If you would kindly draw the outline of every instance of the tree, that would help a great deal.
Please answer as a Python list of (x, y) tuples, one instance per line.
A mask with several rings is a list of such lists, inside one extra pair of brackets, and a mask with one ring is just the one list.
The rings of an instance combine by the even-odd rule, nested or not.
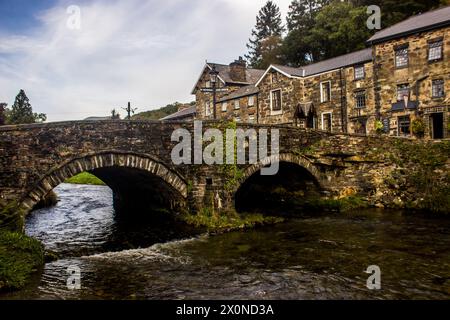
[(0, 125), (4, 125), (6, 122), (6, 110), (7, 104), (5, 103), (0, 103)]
[[(273, 44), (275, 38), (281, 39), (285, 27), (282, 25), (281, 14), (278, 6), (271, 1), (268, 1), (260, 10), (256, 18), (256, 24), (251, 34), (252, 36), (249, 40), (247, 47), (249, 51), (247, 55), (245, 55), (250, 65), (255, 68), (261, 68), (265, 65), (268, 65), (275, 61), (263, 60), (262, 43), (266, 42), (265, 50), (272, 46), (267, 46), (267, 41)], [(266, 59), (270, 59), (276, 56), (276, 53), (270, 53), (266, 51), (265, 53)], [(276, 37), (271, 40), (266, 40), (271, 37)], [(278, 51), (278, 45), (273, 47)]]
[(121, 114), (117, 113), (116, 109), (112, 109), (111, 112), (111, 119), (120, 119), (120, 115)]
[(33, 112), (31, 104), (30, 105), (29, 100), (22, 88), (17, 96), (16, 95), (15, 101), (10, 110), (7, 121), (10, 124), (24, 124), (31, 123), (42, 122), (46, 121), (46, 115), (42, 113), (38, 114)]
[(367, 18), (366, 7), (354, 7), (351, 3), (339, 2), (335, 2), (322, 8), (315, 18), (315, 24), (310, 33), (305, 40), (311, 48), (320, 48), (315, 52), (314, 61), (326, 59), (365, 48), (365, 41), (373, 34), (374, 30), (370, 30), (365, 27)]

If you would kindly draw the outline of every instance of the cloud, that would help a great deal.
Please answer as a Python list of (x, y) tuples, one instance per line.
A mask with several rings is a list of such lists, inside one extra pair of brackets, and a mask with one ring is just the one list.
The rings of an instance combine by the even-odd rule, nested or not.
[[(22, 87), (27, 93), (36, 112), (47, 113), (49, 121), (80, 119), (93, 115), (107, 115), (112, 108), (124, 107), (129, 100), (140, 112), (176, 101), (190, 101), (194, 99), (190, 92), (205, 60), (228, 63), (246, 52), (245, 44), (255, 23), (255, 15), (265, 0), (246, 1), (236, 0), (190, 0), (106, 1), (83, 2), (62, 1), (45, 11), (36, 13), (38, 24), (25, 34), (0, 31), (0, 101), (11, 102)], [(81, 30), (74, 30), (67, 28), (67, 7), (74, 4), (81, 8)], [(286, 13), (290, 0), (278, 1), (282, 11)]]

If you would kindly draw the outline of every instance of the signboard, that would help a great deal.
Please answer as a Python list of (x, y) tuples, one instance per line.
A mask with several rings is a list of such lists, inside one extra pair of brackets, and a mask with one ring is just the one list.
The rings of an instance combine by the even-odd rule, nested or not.
[(390, 127), (390, 122), (389, 118), (385, 118), (382, 120), (383, 126), (383, 130), (385, 133), (389, 133)]
[(438, 107), (432, 107), (424, 108), (424, 114), (437, 113), (441, 112), (445, 112), (445, 109), (447, 108), (440, 106), (436, 106)]

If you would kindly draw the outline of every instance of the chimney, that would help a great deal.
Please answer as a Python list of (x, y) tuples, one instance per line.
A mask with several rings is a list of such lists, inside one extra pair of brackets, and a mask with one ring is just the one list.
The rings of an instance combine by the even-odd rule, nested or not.
[(240, 56), (239, 55), (239, 59), (234, 61), (235, 62), (230, 63), (229, 68), (230, 66), (230, 76), (233, 81), (242, 82), (246, 82), (246, 63), (244, 59)]

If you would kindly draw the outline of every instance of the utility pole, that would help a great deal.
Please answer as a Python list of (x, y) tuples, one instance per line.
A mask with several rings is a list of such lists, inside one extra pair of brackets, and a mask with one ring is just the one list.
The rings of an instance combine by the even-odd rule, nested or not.
[(127, 112), (127, 120), (130, 120), (131, 118), (131, 114), (135, 114), (133, 113), (139, 108), (131, 108), (131, 104), (129, 101), (128, 104), (127, 108), (121, 108)]

